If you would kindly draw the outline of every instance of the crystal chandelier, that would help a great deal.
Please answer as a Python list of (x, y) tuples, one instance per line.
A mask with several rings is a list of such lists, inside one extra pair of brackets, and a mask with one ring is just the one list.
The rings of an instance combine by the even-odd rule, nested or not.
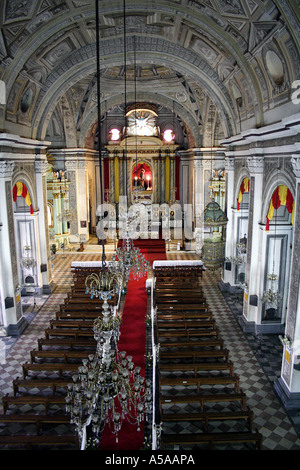
[(112, 259), (111, 270), (114, 270), (119, 273), (123, 280), (123, 288), (127, 285), (130, 275), (132, 275), (133, 279), (138, 279), (148, 272), (148, 270), (150, 267), (150, 263), (146, 259), (142, 253), (139, 248), (135, 247), (132, 240), (128, 237), (124, 238), (122, 246), (116, 249), (116, 253), (112, 255)]
[[(118, 441), (118, 435), (125, 419), (140, 428), (141, 422), (152, 413), (152, 397), (150, 381), (141, 376), (141, 367), (135, 367), (131, 356), (127, 356), (125, 351), (119, 352), (118, 348), (121, 320), (116, 308), (109, 306), (108, 300), (120, 292), (124, 285), (124, 281), (132, 270), (138, 276), (148, 264), (145, 260), (141, 261), (141, 253), (133, 245), (128, 237), (126, 237), (122, 249), (118, 249), (116, 255), (109, 264), (106, 263), (105, 246), (105, 240), (101, 237), (102, 251), (102, 266), (99, 272), (88, 275), (85, 280), (86, 294), (103, 300), (102, 313), (95, 321), (93, 327), (94, 337), (97, 343), (95, 354), (90, 354), (87, 359), (83, 359), (77, 374), (73, 376), (73, 383), (69, 383), (66, 399), (66, 410), (70, 415), (70, 420), (76, 427), (81, 443), (81, 448), (85, 448), (87, 428), (98, 438), (107, 424)], [(99, 150), (101, 201), (103, 206), (101, 137), (100, 122), (101, 124), (99, 74), (99, 11), (98, 0), (96, 1), (97, 55), (98, 111), (99, 134), (98, 144)]]
[(26, 269), (30, 269), (35, 267), (36, 265), (36, 261), (33, 257), (29, 256), (30, 253), (28, 252), (31, 252), (31, 246), (27, 245), (25, 245), (24, 248), (23, 248), (26, 254), (26, 256), (21, 258), (20, 263), (21, 267)]
[(278, 279), (278, 275), (274, 274), (268, 274), (267, 278), (271, 283), (271, 285), (269, 289), (265, 290), (262, 297), (262, 301), (267, 304), (269, 305), (273, 305), (277, 307), (280, 301), (281, 301), (281, 297), (278, 291), (278, 287), (277, 283)]
[(106, 332), (103, 336), (104, 342), (103, 346), (98, 348), (96, 355), (89, 355), (88, 359), (83, 359), (83, 366), (79, 368), (79, 373), (73, 377), (73, 384), (69, 384), (66, 400), (67, 404), (66, 410), (71, 413), (71, 423), (75, 424), (79, 435), (83, 439), (86, 427), (91, 424), (92, 433), (98, 438), (107, 423), (111, 430), (115, 436), (118, 443), (118, 434), (122, 426), (122, 422), (126, 419), (132, 424), (137, 425), (139, 432), (141, 422), (151, 414), (152, 408), (151, 382), (140, 375), (140, 367), (135, 367), (131, 356), (127, 356), (125, 351), (119, 352), (111, 347), (111, 332)]

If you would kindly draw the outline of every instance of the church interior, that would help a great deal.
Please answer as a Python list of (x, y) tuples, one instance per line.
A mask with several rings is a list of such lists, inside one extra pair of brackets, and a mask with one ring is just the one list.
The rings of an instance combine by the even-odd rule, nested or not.
[(58, 0), (2, 0), (0, 7), (0, 197), (0, 302), (0, 450), (196, 451), (207, 450), (300, 450), (300, 7), (298, 0)]

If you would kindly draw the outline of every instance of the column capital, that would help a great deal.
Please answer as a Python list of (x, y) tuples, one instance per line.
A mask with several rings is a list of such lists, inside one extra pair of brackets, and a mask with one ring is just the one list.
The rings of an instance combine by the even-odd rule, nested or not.
[(74, 170), (78, 169), (77, 168), (77, 164), (78, 164), (77, 160), (66, 160), (65, 163), (65, 167), (67, 171)]
[(251, 157), (248, 157), (247, 160), (247, 167), (251, 175), (252, 174), (262, 174), (264, 169), (264, 157), (260, 157), (255, 156)]
[(78, 169), (85, 169), (86, 167), (86, 161), (84, 160), (78, 160)]
[(47, 160), (37, 160), (34, 162), (35, 168), (35, 172), (38, 173), (46, 173), (48, 168), (48, 164)]
[(228, 171), (233, 171), (234, 169), (234, 158), (232, 157), (226, 157), (224, 158), (225, 170)]
[(199, 169), (203, 168), (203, 160), (201, 159), (194, 159), (193, 161), (193, 165), (195, 169)]
[(291, 162), (294, 174), (297, 177), (295, 178), (300, 178), (300, 156), (298, 155), (293, 155), (291, 158)]
[(11, 178), (14, 170), (15, 163), (13, 161), (9, 161), (3, 160), (5, 161), (0, 161), (0, 178)]

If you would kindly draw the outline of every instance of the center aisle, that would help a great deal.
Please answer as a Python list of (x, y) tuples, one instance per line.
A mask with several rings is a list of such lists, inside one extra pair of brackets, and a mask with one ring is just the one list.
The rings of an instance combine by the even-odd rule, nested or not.
[[(135, 367), (141, 367), (141, 376), (145, 377), (146, 328), (147, 302), (147, 296), (146, 285), (147, 275), (145, 275), (138, 280), (129, 279), (125, 303), (122, 317), (121, 332), (120, 338), (118, 344), (119, 351), (126, 351), (127, 355), (132, 355)], [(144, 426), (141, 422), (140, 431), (137, 431), (137, 426), (128, 423), (125, 419), (118, 435), (118, 444), (115, 437), (108, 425), (104, 428), (101, 439), (100, 450), (138, 450), (143, 447), (144, 439)], [(165, 251), (155, 253), (150, 251), (143, 247), (141, 250), (147, 260), (152, 264), (154, 260), (163, 260), (167, 259)]]

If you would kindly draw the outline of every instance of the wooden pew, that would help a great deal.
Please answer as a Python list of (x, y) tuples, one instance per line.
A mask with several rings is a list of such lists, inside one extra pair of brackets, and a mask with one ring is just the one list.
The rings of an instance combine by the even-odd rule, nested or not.
[(239, 392), (229, 393), (221, 393), (193, 395), (179, 395), (175, 396), (171, 395), (160, 395), (160, 405), (187, 404), (198, 404), (203, 412), (205, 403), (238, 402), (243, 410), (245, 410), (246, 395), (240, 388)]
[(79, 445), (78, 438), (76, 434), (73, 435), (61, 435), (57, 436), (49, 435), (10, 435), (6, 436), (0, 435), (0, 446), (6, 446), (11, 447), (16, 446), (20, 448), (24, 448), (30, 450), (34, 448), (38, 448), (47, 446), (56, 447), (66, 447), (68, 450), (71, 445), (75, 450), (79, 450)]
[(55, 395), (58, 388), (66, 388), (71, 381), (71, 378), (65, 379), (40, 379), (36, 378), (30, 379), (21, 379), (17, 378), (13, 380), (13, 392), (15, 397), (18, 394), (21, 388), (29, 389), (34, 388), (42, 389), (49, 388), (52, 390), (52, 396)]
[(189, 341), (194, 337), (213, 336), (217, 338), (219, 337), (219, 331), (216, 327), (215, 329), (208, 329), (198, 330), (200, 329), (192, 330), (181, 330), (177, 329), (171, 330), (172, 329), (164, 330), (164, 331), (159, 329), (157, 333), (159, 338), (159, 340), (164, 337), (167, 338), (183, 338)]
[(75, 304), (61, 304), (60, 307), (60, 311), (62, 312), (83, 311), (91, 311), (103, 313), (102, 306), (103, 305), (96, 305), (81, 303)]
[(38, 338), (38, 348), (40, 351), (44, 348), (51, 347), (57, 347), (61, 348), (63, 347), (67, 348), (71, 350), (77, 349), (84, 350), (88, 348), (95, 352), (96, 346), (96, 341), (92, 337), (85, 340), (75, 339), (70, 339), (58, 338), (52, 337), (54, 338)]
[(49, 408), (54, 405), (56, 406), (58, 405), (65, 409), (66, 402), (65, 400), (65, 396), (58, 396), (60, 395), (52, 396), (44, 396), (32, 394), (33, 395), (23, 395), (15, 397), (16, 396), (10, 396), (7, 394), (6, 396), (2, 397), (3, 411), (5, 415), (11, 405), (18, 407), (18, 406), (29, 405), (33, 406), (40, 405), (44, 406), (45, 410), (45, 414), (48, 414)]
[(221, 349), (219, 350), (215, 350), (205, 351), (201, 350), (191, 351), (160, 351), (159, 356), (159, 360), (162, 361), (167, 359), (168, 361), (176, 359), (189, 359), (192, 363), (196, 363), (196, 359), (219, 358), (224, 358), (225, 361), (228, 361), (229, 355), (229, 349)]
[(159, 312), (172, 311), (182, 312), (186, 312), (195, 311), (193, 312), (207, 311), (209, 308), (207, 304), (185, 304), (174, 303), (170, 304), (159, 304), (157, 307), (157, 311)]
[(57, 328), (55, 327), (61, 328), (65, 328), (63, 327), (70, 328), (75, 328), (80, 329), (85, 328), (92, 329), (94, 325), (94, 320), (74, 320), (71, 319), (67, 320), (50, 320), (50, 328)]
[(70, 337), (76, 339), (84, 337), (89, 338), (94, 337), (94, 333), (92, 330), (84, 329), (80, 330), (76, 329), (58, 328), (49, 328), (45, 330), (45, 337), (48, 338), (56, 336), (57, 337), (63, 337), (61, 336)]
[(201, 304), (206, 303), (206, 299), (204, 296), (200, 295), (192, 295), (194, 294), (186, 295), (180, 295), (174, 296), (170, 294), (166, 294), (168, 295), (156, 295), (155, 298), (156, 304), (158, 304), (167, 303), (171, 305), (174, 303), (179, 303), (190, 304), (197, 303)]
[(64, 373), (71, 372), (78, 372), (78, 367), (82, 364), (66, 363), (34, 363), (32, 364), (26, 363), (22, 365), (23, 376), (25, 380), (29, 373), (30, 372), (57, 372), (59, 377), (61, 378)]
[(253, 412), (248, 406), (246, 410), (230, 411), (231, 410), (218, 412), (216, 411), (209, 411), (185, 413), (173, 413), (165, 412), (161, 410), (160, 414), (162, 422), (185, 422), (204, 421), (205, 430), (208, 431), (208, 426), (210, 421), (220, 421), (241, 420), (245, 420), (248, 427), (251, 432), (253, 425)]
[(192, 446), (199, 445), (208, 444), (210, 449), (213, 449), (216, 444), (237, 444), (254, 443), (257, 449), (261, 449), (262, 445), (262, 435), (256, 431), (257, 432), (246, 432), (206, 433), (177, 434), (169, 434), (167, 435), (163, 433), (161, 439), (161, 444), (162, 448), (172, 445), (177, 446)]
[(177, 364), (179, 363), (173, 364), (168, 363), (166, 364), (160, 364), (159, 367), (160, 376), (163, 378), (163, 373), (175, 372), (179, 374), (181, 372), (190, 372), (194, 373), (194, 377), (198, 376), (199, 372), (204, 371), (223, 371), (228, 372), (230, 376), (233, 376), (233, 368), (234, 370), (233, 364), (230, 360), (226, 362), (221, 362), (193, 363), (189, 364), (183, 363)]
[(43, 426), (43, 425), (52, 424), (56, 425), (59, 424), (63, 424), (67, 425), (70, 424), (70, 427), (74, 427), (70, 423), (70, 415), (60, 414), (55, 415), (53, 414), (44, 415), (38, 414), (0, 414), (0, 423), (7, 424), (17, 423), (24, 424), (35, 424), (36, 430), (37, 435), (39, 435)]
[(192, 387), (196, 386), (198, 395), (200, 394), (201, 386), (206, 385), (234, 385), (235, 391), (238, 392), (239, 390), (239, 377), (235, 374), (233, 375), (224, 375), (208, 376), (186, 377), (182, 378), (178, 377), (174, 378), (164, 377), (160, 377), (160, 388), (161, 394), (163, 391), (163, 387), (176, 387), (180, 386), (187, 387)]
[(94, 320), (99, 317), (102, 316), (102, 312), (96, 311), (85, 311), (81, 310), (83, 311), (74, 311), (60, 312), (56, 312), (56, 320), (65, 320), (69, 319), (80, 320), (80, 319), (85, 320)]
[(165, 321), (157, 319), (157, 326), (158, 330), (171, 330), (178, 329), (183, 330), (196, 329), (194, 328), (201, 329), (216, 329), (216, 321), (214, 320), (205, 320), (201, 319), (197, 320), (198, 319), (188, 320), (179, 320)]
[(31, 363), (35, 363), (38, 359), (61, 359), (64, 363), (68, 363), (69, 361), (74, 359), (79, 361), (83, 359), (88, 357), (91, 353), (91, 351), (84, 350), (82, 351), (72, 351), (74, 350), (69, 351), (63, 350), (52, 349), (50, 350), (46, 350), (42, 351), (38, 350), (31, 350), (30, 355)]
[(157, 313), (157, 321), (163, 320), (161, 321), (164, 321), (181, 320), (200, 319), (208, 319), (213, 320), (213, 314), (208, 310), (200, 313), (198, 312), (176, 312), (171, 311), (171, 313)]
[(218, 348), (223, 349), (224, 345), (224, 341), (221, 339), (203, 339), (199, 341), (191, 341), (193, 340), (187, 341), (165, 341), (167, 342), (161, 341), (160, 344), (160, 350), (165, 349), (169, 349), (171, 350), (175, 348), (178, 349), (182, 350), (186, 350), (186, 349), (190, 351), (194, 349), (195, 348), (199, 349), (200, 348)]

